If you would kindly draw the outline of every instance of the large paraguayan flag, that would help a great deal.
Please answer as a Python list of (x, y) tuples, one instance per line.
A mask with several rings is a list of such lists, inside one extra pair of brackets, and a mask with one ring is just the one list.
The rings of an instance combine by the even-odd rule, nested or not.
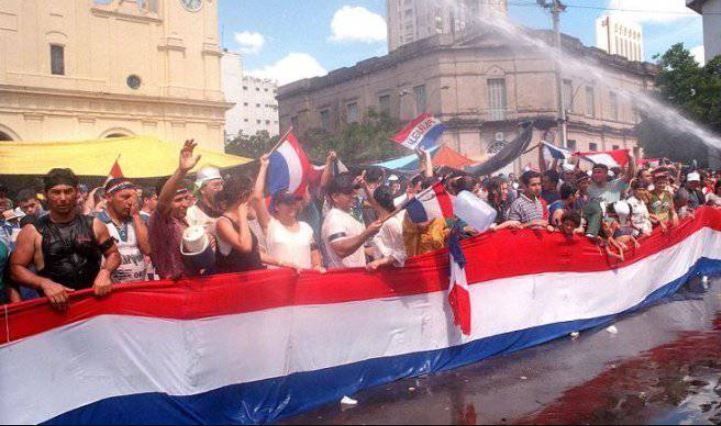
[(454, 216), (454, 211), (452, 199), (443, 186), (442, 181), (421, 192), (408, 202), (405, 208), (412, 222), (417, 223), (423, 223), (428, 222), (437, 218), (450, 218)]
[(464, 335), (468, 336), (471, 335), (471, 305), (470, 290), (465, 268), (467, 261), (460, 243), (460, 228), (457, 224), (453, 230), (449, 239), (450, 265), (450, 283), (448, 299), (453, 312), (454, 320), (455, 325), (459, 327)]
[(424, 113), (415, 119), (405, 128), (391, 139), (409, 149), (414, 150), (420, 148), (429, 149), (435, 146), (440, 137), (445, 130), (445, 127), (440, 120), (427, 113)]
[(271, 196), (280, 191), (285, 190), (297, 195), (301, 196), (305, 195), (306, 190), (311, 172), (311, 165), (304, 151), (293, 133), (289, 133), (286, 139), (275, 152), (271, 154), (267, 180), (267, 187)]

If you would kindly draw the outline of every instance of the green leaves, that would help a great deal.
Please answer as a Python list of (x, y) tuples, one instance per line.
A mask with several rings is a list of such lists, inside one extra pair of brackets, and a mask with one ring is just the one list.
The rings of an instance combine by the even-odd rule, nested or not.
[[(678, 108), (685, 116), (721, 134), (721, 55), (702, 68), (683, 44), (675, 44), (665, 54), (656, 57), (660, 70), (656, 80), (656, 86), (661, 100)], [(673, 131), (650, 115), (638, 127), (640, 144), (645, 148), (647, 157), (667, 157), (677, 161), (689, 162), (695, 159), (702, 161), (708, 158), (708, 149), (694, 136)]]

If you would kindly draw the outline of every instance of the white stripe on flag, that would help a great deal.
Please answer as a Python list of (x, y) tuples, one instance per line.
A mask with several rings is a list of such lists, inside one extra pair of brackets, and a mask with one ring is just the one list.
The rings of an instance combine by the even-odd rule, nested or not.
[(289, 186), (288, 191), (292, 193), (298, 189), (302, 183), (303, 175), (303, 167), (297, 153), (289, 142), (284, 142), (277, 151), (278, 153), (282, 155), (288, 165), (289, 175)]

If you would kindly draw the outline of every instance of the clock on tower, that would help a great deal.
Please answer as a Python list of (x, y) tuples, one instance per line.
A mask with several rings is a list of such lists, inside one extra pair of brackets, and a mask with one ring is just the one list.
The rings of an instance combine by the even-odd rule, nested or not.
[(201, 9), (202, 5), (202, 0), (180, 0), (183, 5), (188, 11), (195, 12)]

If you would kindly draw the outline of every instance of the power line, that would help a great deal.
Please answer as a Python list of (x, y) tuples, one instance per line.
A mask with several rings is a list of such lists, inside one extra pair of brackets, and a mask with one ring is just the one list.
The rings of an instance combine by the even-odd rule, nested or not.
[[(664, 10), (658, 11), (653, 11), (637, 9), (631, 9), (613, 8), (597, 6), (588, 6), (573, 4), (566, 4), (566, 8), (584, 9), (606, 11), (612, 11), (632, 13), (648, 13), (659, 14), (676, 15), (690, 17), (701, 16), (696, 13)], [(537, 3), (533, 2), (532, 3), (518, 2), (509, 2), (508, 4), (512, 6), (527, 7), (538, 7)], [(707, 12), (703, 15), (721, 15), (721, 12)]]

